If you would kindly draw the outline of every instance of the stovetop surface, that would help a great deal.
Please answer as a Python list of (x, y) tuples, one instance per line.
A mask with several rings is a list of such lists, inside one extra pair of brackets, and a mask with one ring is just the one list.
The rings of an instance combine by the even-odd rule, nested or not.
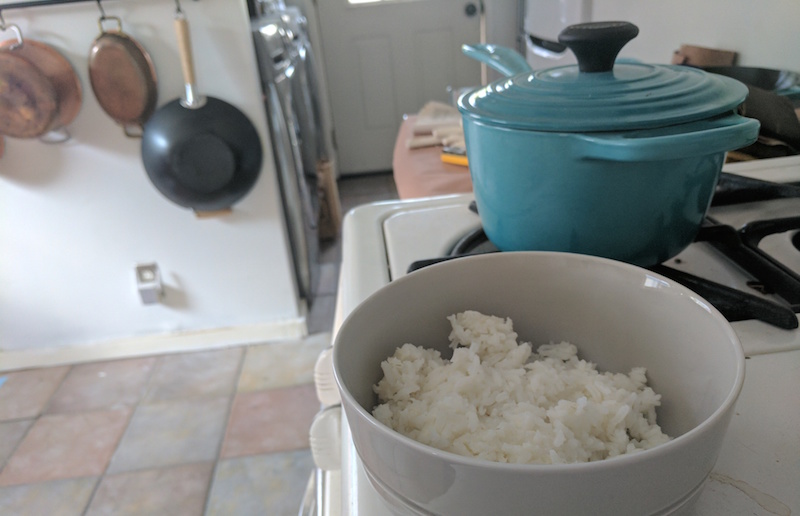
[[(797, 396), (800, 385), (800, 330), (784, 330), (754, 319), (732, 323), (748, 358), (745, 384), (719, 458), (695, 509), (697, 515), (751, 515), (789, 514), (800, 511), (800, 468), (800, 450), (796, 430), (800, 425), (800, 407)], [(345, 217), (342, 267), (336, 308), (334, 334), (345, 318), (361, 301), (390, 281), (404, 275), (413, 262), (446, 254), (463, 233), (481, 226), (479, 217), (466, 209), (473, 196), (466, 194), (425, 199), (371, 204), (356, 208)], [(318, 498), (326, 500), (323, 516), (384, 516), (398, 513), (371, 488), (352, 444), (344, 417), (342, 430), (342, 469), (324, 473), (329, 482)], [(718, 282), (749, 289), (747, 276), (734, 264), (720, 262), (706, 244), (696, 243), (668, 262), (669, 266), (684, 270), (703, 269)], [(793, 182), (800, 180), (800, 158), (779, 158), (767, 162), (737, 164), (728, 171), (772, 181)], [(728, 224), (737, 224), (735, 210), (719, 207), (710, 213)], [(800, 214), (800, 205), (793, 202), (782, 208)], [(408, 234), (414, 234), (413, 242), (408, 240)]]
[[(794, 313), (800, 310), (800, 189), (775, 182), (800, 179), (800, 159), (791, 158), (734, 167), (740, 170), (723, 172), (714, 203), (696, 241), (677, 256), (651, 269), (694, 290), (713, 304), (731, 321), (758, 319), (784, 329), (796, 329), (799, 323)], [(472, 194), (426, 199), (400, 206), (395, 205), (379, 217), (390, 280), (396, 279), (417, 268), (455, 256), (496, 250), (481, 231), (480, 217), (476, 212)], [(763, 230), (765, 238), (756, 233), (755, 222), (774, 219), (795, 221), (792, 231)], [(762, 198), (765, 193), (773, 197), (751, 202), (740, 201)]]

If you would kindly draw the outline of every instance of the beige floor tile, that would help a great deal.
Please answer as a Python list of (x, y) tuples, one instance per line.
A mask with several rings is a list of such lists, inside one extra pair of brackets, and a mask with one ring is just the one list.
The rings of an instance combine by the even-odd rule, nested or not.
[(0, 469), (2, 468), (35, 420), (30, 419), (28, 420), (23, 420), (0, 422)]
[(316, 296), (307, 317), (308, 332), (312, 334), (322, 332), (326, 332), (330, 333), (333, 329), (335, 313), (336, 296), (332, 294)]
[(98, 479), (94, 477), (82, 477), (84, 478), (65, 479), (39, 483), (4, 487), (0, 487), (0, 514), (4, 515), (25, 516), (74, 516), (82, 514), (88, 503)]
[(330, 333), (320, 333), (308, 337), (302, 340), (269, 343), (260, 345), (249, 346), (246, 351), (237, 388), (239, 392), (250, 392), (259, 390), (279, 388), (310, 383), (313, 381), (313, 369), (320, 352), (330, 345)]
[(322, 263), (320, 266), (320, 275), (315, 293), (318, 295), (336, 295), (338, 288), (339, 271), (340, 269), (339, 263)]
[(223, 446), (221, 457), (226, 458), (277, 452), (307, 448), (310, 425), (320, 406), (313, 384), (261, 391), (238, 393), (234, 401)]
[(212, 397), (229, 396), (235, 388), (237, 375), (243, 353), (242, 346), (224, 349), (170, 355), (159, 357), (150, 380), (143, 403), (150, 403), (200, 397)]
[(22, 419), (36, 417), (41, 414), (48, 401), (60, 384), (69, 370), (69, 366), (54, 367), (6, 373), (1, 376), (6, 378), (0, 386), (0, 420)]
[(209, 496), (206, 516), (252, 515), (297, 516), (309, 477), (314, 467), (313, 459), (309, 450), (295, 451), (229, 459), (220, 461), (217, 467)]
[(128, 420), (130, 410), (126, 409), (71, 414), (42, 416), (32, 426), (0, 474), (0, 485), (15, 485), (40, 482), (57, 479), (101, 475), (106, 468)]
[(320, 247), (319, 262), (323, 264), (326, 263), (334, 263), (339, 264), (341, 261), (341, 237), (338, 238), (321, 242)]
[(108, 472), (113, 473), (156, 468), (195, 462), (213, 461), (217, 456), (223, 438), (229, 403), (228, 398), (204, 398), (198, 399), (158, 403), (138, 406), (118, 447), (108, 467)]
[(338, 183), (338, 187), (342, 202), (354, 197), (365, 197), (377, 200), (382, 200), (396, 198), (397, 192), (393, 176), (391, 172), (388, 173), (379, 173), (348, 177), (342, 178)]
[(70, 371), (59, 388), (53, 395), (45, 411), (47, 413), (59, 413), (97, 410), (129, 407), (135, 405), (143, 396), (146, 384), (156, 359), (152, 357), (147, 357), (76, 365)]
[(85, 516), (113, 515), (118, 516), (168, 515), (173, 516), (202, 516), (213, 469), (213, 462), (204, 462), (171, 467), (110, 475), (103, 478)]

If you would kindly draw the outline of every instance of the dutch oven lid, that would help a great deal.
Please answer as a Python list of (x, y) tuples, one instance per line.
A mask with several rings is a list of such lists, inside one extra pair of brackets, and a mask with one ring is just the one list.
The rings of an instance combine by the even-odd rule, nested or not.
[(576, 56), (578, 64), (524, 73), (499, 80), (464, 95), (458, 102), (461, 112), (483, 122), (520, 129), (567, 132), (615, 131), (656, 128), (704, 119), (734, 110), (747, 96), (748, 91), (745, 85), (735, 80), (690, 67), (646, 64), (635, 62), (615, 62), (618, 53), (624, 45), (638, 34), (638, 28), (629, 22), (593, 22), (566, 27), (559, 36), (559, 41), (569, 47)]

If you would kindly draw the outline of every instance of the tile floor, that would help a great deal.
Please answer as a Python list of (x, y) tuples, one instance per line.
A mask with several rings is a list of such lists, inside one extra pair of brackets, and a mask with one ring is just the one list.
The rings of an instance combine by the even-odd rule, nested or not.
[[(309, 311), (309, 333), (328, 330), (332, 327), (335, 304), (335, 300), (341, 255), (341, 238), (334, 240), (322, 242), (320, 252), (320, 263), (321, 267), (319, 285), (315, 300)], [(398, 194), (391, 173), (380, 173), (340, 179), (338, 183), (343, 213), (359, 205), (377, 201), (398, 199)]]
[[(301, 340), (267, 342), (263, 344), (0, 373), (0, 514), (31, 516), (71, 515), (264, 515), (296, 515), (313, 465), (308, 445), (308, 429), (319, 407), (312, 382), (313, 366), (320, 351), (330, 343), (341, 248), (339, 239), (322, 244), (320, 285), (309, 315), (309, 337)], [(344, 212), (361, 203), (398, 198), (390, 173), (341, 179), (339, 185)]]

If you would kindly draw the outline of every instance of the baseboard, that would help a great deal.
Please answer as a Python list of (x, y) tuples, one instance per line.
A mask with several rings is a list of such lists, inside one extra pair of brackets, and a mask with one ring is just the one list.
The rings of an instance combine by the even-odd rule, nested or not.
[(6, 351), (0, 352), (0, 372), (108, 360), (230, 347), (230, 346), (254, 344), (269, 341), (302, 338), (307, 334), (305, 318), (300, 318), (261, 324), (172, 333), (168, 334), (140, 336), (70, 347)]

